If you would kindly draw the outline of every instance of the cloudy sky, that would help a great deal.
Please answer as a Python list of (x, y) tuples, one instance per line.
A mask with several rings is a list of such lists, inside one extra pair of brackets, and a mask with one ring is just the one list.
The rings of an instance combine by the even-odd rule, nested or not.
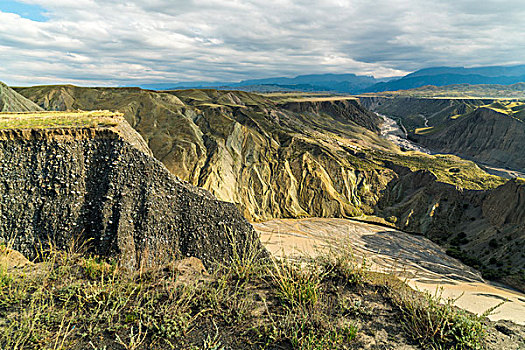
[(12, 85), (24, 85), (54, 83), (71, 83), (81, 85), (133, 85), (162, 82), (197, 81), (238, 81), (242, 79), (329, 72), (371, 74), (377, 77), (396, 76), (424, 67), (440, 65), (465, 66), (525, 63), (525, 1), (519, 0), (242, 0), (0, 0), (0, 80)]

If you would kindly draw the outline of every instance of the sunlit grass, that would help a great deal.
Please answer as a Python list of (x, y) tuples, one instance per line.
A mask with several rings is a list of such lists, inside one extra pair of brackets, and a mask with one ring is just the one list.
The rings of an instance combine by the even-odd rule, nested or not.
[(101, 127), (114, 126), (119, 123), (119, 119), (123, 115), (117, 112), (101, 111), (86, 111), (64, 112), (40, 112), (18, 113), (0, 113), (0, 129), (33, 129), (56, 128)]
[[(42, 260), (24, 271), (0, 265), (0, 349), (84, 349), (88, 348), (165, 349), (227, 349), (225, 342), (236, 348), (252, 348), (232, 345), (249, 344), (262, 349), (347, 349), (356, 347), (362, 321), (374, 316), (372, 305), (378, 301), (391, 305), (405, 325), (398, 330), (426, 348), (479, 349), (485, 333), (482, 317), (461, 311), (439, 297), (416, 292), (394, 276), (371, 272), (365, 262), (360, 263), (348, 252), (328, 254), (317, 258), (298, 261), (265, 259), (251, 247), (242, 244), (235, 249), (241, 254), (232, 257), (231, 264), (222, 266), (210, 274), (184, 274), (173, 264), (134, 272), (123, 269), (116, 260), (82, 254), (72, 247), (67, 252), (52, 250), (42, 252)], [(1, 246), (0, 255), (10, 251)]]
[(422, 128), (416, 128), (415, 133), (418, 134), (426, 134), (432, 131), (433, 128), (434, 130), (434, 127), (424, 127)]
[(430, 155), (422, 153), (409, 151), (404, 153), (395, 155), (387, 154), (383, 154), (384, 158), (396, 164), (404, 166), (409, 168), (413, 171), (426, 170), (434, 174), (439, 182), (449, 183), (463, 189), (481, 190), (494, 188), (504, 184), (507, 180), (497, 176), (488, 174), (471, 161), (465, 160), (453, 155), (444, 154)]

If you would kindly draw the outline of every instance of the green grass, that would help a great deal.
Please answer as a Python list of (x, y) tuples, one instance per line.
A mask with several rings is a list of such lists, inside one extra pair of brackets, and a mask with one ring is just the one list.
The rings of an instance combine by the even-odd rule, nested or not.
[(473, 162), (465, 160), (453, 155), (429, 155), (417, 152), (405, 152), (398, 154), (389, 154), (385, 153), (380, 155), (379, 159), (387, 160), (398, 165), (404, 166), (409, 168), (413, 171), (422, 170), (427, 170), (436, 176), (437, 181), (450, 184), (462, 189), (468, 189), (481, 190), (494, 188), (504, 184), (506, 179), (486, 173)]
[(100, 127), (116, 126), (119, 122), (119, 118), (123, 115), (119, 113), (107, 111), (78, 111), (76, 112), (40, 112), (18, 113), (0, 113), (0, 130), (4, 129), (33, 129), (56, 128)]
[[(416, 292), (395, 277), (371, 272), (365, 261), (357, 262), (351, 254), (326, 254), (317, 259), (297, 261), (264, 259), (253, 247), (232, 243), (239, 254), (233, 256), (231, 264), (220, 266), (211, 274), (184, 274), (174, 264), (133, 272), (123, 270), (116, 261), (81, 254), (72, 248), (67, 252), (50, 251), (42, 253), (42, 262), (24, 271), (0, 268), (0, 349), (138, 349), (295, 349), (310, 350), (360, 348), (359, 337), (362, 332), (370, 332), (362, 326), (377, 316), (377, 304), (387, 308), (391, 324), (407, 339), (413, 339), (424, 346), (464, 349), (478, 349), (483, 340), (484, 330), (482, 318), (458, 310), (447, 300), (444, 304), (440, 298)], [(382, 320), (377, 320), (377, 327), (383, 327)]]
[(392, 290), (394, 303), (401, 309), (402, 313), (403, 326), (412, 336), (422, 344), (427, 344), (436, 348), (459, 349), (482, 349), (482, 341), (485, 335), (482, 319), (485, 315), (479, 316), (475, 316), (454, 307), (455, 299), (443, 299), (439, 290), (433, 295), (427, 292), (423, 293), (422, 296), (414, 297), (412, 292), (404, 293), (399, 291), (403, 289)]
[(283, 259), (278, 261), (274, 260), (270, 274), (277, 289), (278, 296), (282, 303), (291, 307), (297, 306), (304, 308), (315, 307), (319, 299), (322, 289), (321, 283), (322, 279), (322, 275), (310, 266), (301, 267), (294, 264), (288, 260)]

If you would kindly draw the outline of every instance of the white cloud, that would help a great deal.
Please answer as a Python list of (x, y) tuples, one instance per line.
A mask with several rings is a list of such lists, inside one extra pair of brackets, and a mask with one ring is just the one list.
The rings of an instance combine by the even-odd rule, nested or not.
[(376, 1), (354, 0), (151, 0), (147, 1), (87, 0), (23, 0), (24, 3), (39, 5), (47, 11), (48, 22), (35, 22), (14, 14), (0, 13), (0, 79), (12, 84), (71, 83), (90, 85), (121, 85), (166, 81), (209, 80), (234, 80), (281, 75), (291, 76), (299, 74), (330, 72), (372, 74), (379, 76), (399, 75), (407, 71), (434, 65), (475, 65), (517, 63), (525, 56), (525, 6), (521, 0), (509, 0), (503, 7), (500, 1), (447, 0), (438, 2), (427, 0), (382, 0)]

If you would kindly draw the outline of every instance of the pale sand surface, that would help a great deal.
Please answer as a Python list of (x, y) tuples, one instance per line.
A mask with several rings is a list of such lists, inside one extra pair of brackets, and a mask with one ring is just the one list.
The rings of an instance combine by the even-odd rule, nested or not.
[(457, 260), (446, 255), (444, 249), (424, 237), (405, 233), (394, 229), (351, 220), (340, 219), (310, 218), (308, 219), (278, 219), (254, 224), (255, 229), (261, 234), (261, 240), (274, 255), (292, 257), (315, 256), (326, 253), (331, 250), (352, 250), (358, 262), (364, 258), (374, 271), (393, 273), (401, 278), (406, 279), (411, 286), (434, 293), (438, 288), (442, 288), (443, 297), (461, 297), (456, 301), (456, 305), (469, 311), (480, 314), (504, 300), (508, 301), (488, 317), (492, 320), (507, 319), (523, 325), (525, 321), (525, 294), (484, 281), (478, 272), (463, 264)]

